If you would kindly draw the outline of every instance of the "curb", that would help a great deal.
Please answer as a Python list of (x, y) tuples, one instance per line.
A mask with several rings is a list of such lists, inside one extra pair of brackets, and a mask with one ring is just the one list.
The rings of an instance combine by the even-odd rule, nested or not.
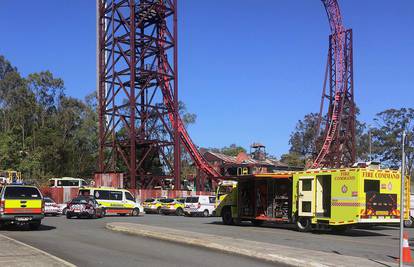
[[(158, 232), (141, 229), (131, 229), (128, 227), (119, 226), (112, 223), (107, 223), (106, 228), (110, 230), (129, 234), (161, 240), (181, 244), (195, 246), (221, 252), (229, 253), (230, 254), (243, 256), (256, 259), (267, 262), (286, 265), (290, 266), (305, 267), (313, 266), (314, 267), (341, 266), (337, 264), (333, 265), (329, 264), (325, 264), (309, 259), (299, 259), (287, 256), (283, 256), (278, 254), (256, 252), (252, 250), (248, 249), (239, 248), (235, 246), (229, 246), (223, 245), (218, 242), (213, 242), (209, 240), (200, 242), (201, 239), (184, 236), (179, 236), (163, 232)], [(260, 242), (250, 241), (258, 244)], [(217, 237), (218, 241), (221, 237)]]
[(72, 267), (76, 267), (77, 266), (73, 264), (66, 261), (51, 254), (40, 249), (36, 248), (32, 246), (17, 240), (2, 234), (0, 234), (0, 236), (11, 241), (20, 245), (28, 248), (39, 253), (44, 255), (47, 257), (51, 258), (61, 265), (62, 266)]

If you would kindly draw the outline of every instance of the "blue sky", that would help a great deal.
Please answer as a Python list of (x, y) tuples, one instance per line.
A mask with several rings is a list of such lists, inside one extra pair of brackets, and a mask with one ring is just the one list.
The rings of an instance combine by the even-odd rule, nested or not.
[[(329, 28), (322, 1), (312, 0), (283, 1), (279, 0), (212, 0), (208, 1), (180, 0), (179, 8), (179, 98), (185, 102), (189, 111), (197, 114), (197, 123), (188, 129), (196, 145), (207, 147), (220, 147), (235, 143), (247, 147), (253, 142), (258, 141), (266, 144), (268, 152), (279, 156), (288, 150), (288, 138), (297, 121), (307, 113), (318, 111), (327, 52)], [(40, 0), (36, 1), (0, 1), (0, 54), (4, 55), (25, 75), (43, 70), (49, 70), (65, 80), (66, 94), (80, 98), (95, 90), (96, 83), (95, 68), (95, 0)], [(414, 107), (413, 79), (414, 75), (414, 1), (406, 0), (395, 1), (379, 0), (341, 0), (340, 5), (345, 25), (354, 31), (354, 63), (355, 97), (361, 111), (360, 120), (371, 122), (376, 113), (388, 108)]]

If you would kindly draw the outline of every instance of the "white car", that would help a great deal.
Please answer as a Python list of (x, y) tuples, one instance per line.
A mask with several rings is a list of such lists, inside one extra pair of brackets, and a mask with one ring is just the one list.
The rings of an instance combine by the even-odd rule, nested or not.
[(215, 201), (216, 197), (215, 196), (195, 195), (197, 196), (186, 197), (185, 201), (184, 210), (184, 214), (189, 216), (198, 215), (202, 215), (205, 217), (212, 215), (215, 209)]
[(49, 215), (56, 216), (62, 213), (62, 211), (58, 204), (55, 203), (52, 199), (48, 197), (44, 197), (45, 209), (44, 211), (45, 215)]

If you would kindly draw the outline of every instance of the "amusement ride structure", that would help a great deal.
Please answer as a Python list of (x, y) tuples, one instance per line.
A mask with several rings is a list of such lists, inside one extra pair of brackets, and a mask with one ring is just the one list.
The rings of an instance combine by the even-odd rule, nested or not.
[[(166, 178), (174, 180), (175, 189), (179, 190), (181, 183), (180, 173), (181, 155), (181, 146), (186, 149), (199, 170), (209, 179), (216, 180), (220, 175), (203, 157), (191, 139), (179, 114), (178, 89), (178, 69), (177, 54), (178, 50), (177, 9), (178, 0), (97, 0), (98, 64), (99, 153), (99, 172), (124, 172), (131, 188), (151, 188), (157, 185), (162, 185)], [(321, 106), (319, 126), (323, 132), (323, 143), (312, 167), (348, 165), (355, 160), (355, 107), (353, 98), (352, 51), (352, 31), (344, 29), (337, 0), (322, 0), (328, 15), (331, 31), (329, 46), (327, 73), (329, 73), (329, 93), (324, 87)], [(205, 181), (197, 177), (197, 185), (202, 191)], [(324, 114), (324, 102), (328, 102), (328, 112)]]

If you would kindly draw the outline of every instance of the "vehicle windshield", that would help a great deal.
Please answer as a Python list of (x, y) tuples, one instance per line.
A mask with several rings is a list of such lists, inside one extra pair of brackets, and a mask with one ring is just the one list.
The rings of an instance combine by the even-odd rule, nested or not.
[(150, 199), (147, 199), (143, 202), (153, 202), (156, 200), (152, 198), (148, 198)]
[(71, 203), (74, 204), (86, 204), (90, 202), (92, 202), (94, 201), (90, 198), (76, 198), (72, 200)]
[(170, 199), (169, 198), (165, 199), (160, 199), (159, 201), (163, 203), (170, 203), (174, 202), (174, 199)]
[(6, 187), (4, 195), (5, 199), (41, 199), (41, 195), (38, 189), (33, 187)]
[(54, 201), (52, 199), (48, 198), (44, 198), (44, 202), (47, 203), (54, 203)]
[(90, 190), (88, 189), (83, 189), (79, 190), (79, 195), (82, 196), (89, 196), (90, 194)]
[(233, 188), (233, 186), (231, 185), (223, 185), (219, 187), (218, 194), (227, 194), (231, 192)]
[(187, 197), (185, 201), (187, 203), (197, 203), (199, 201), (199, 197)]

